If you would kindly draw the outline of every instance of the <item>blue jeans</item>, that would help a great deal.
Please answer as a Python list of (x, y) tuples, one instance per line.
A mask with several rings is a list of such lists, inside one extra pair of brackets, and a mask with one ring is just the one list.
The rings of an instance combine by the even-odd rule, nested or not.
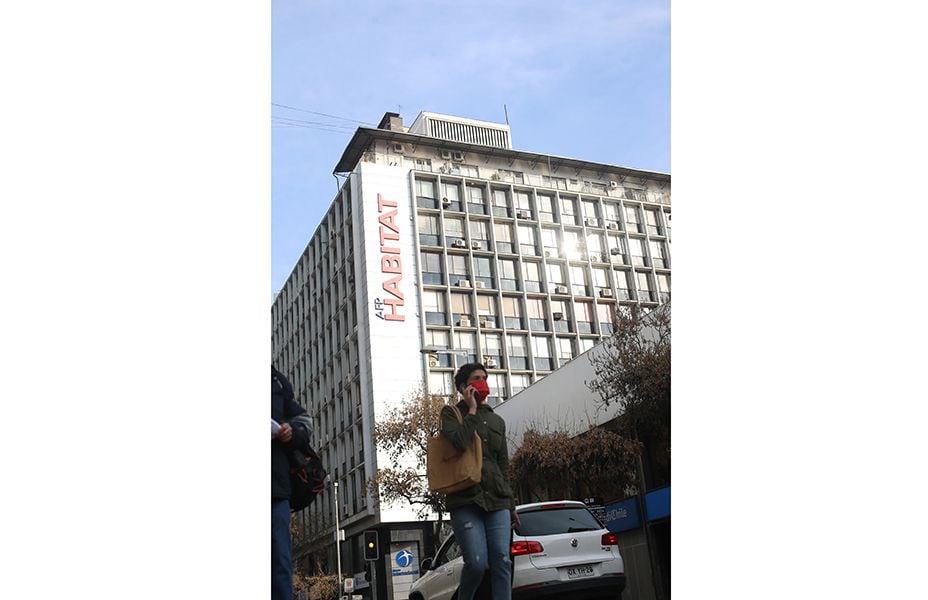
[(510, 510), (506, 509), (490, 512), (486, 512), (473, 504), (451, 510), (451, 523), (456, 538), (461, 548), (464, 564), (457, 600), (472, 600), (483, 578), (485, 571), (489, 568), (493, 600), (511, 600), (511, 582), (512, 565), (510, 554), (511, 532)]
[(272, 500), (272, 546), (271, 550), (272, 558), (272, 600), (292, 600), (293, 591), (292, 580), (292, 571), (290, 525), (290, 508), (288, 500)]

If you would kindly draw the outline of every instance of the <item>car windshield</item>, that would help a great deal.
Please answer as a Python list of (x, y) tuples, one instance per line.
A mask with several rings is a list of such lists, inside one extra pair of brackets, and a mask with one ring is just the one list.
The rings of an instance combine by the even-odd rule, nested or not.
[(519, 513), (521, 524), (516, 530), (517, 534), (525, 536), (551, 535), (603, 529), (602, 527), (589, 510), (583, 507), (562, 507), (564, 508), (534, 510)]

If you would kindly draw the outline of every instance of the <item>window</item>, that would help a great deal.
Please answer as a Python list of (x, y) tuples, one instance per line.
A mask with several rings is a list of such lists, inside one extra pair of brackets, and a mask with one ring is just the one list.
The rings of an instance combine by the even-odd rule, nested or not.
[[(470, 293), (450, 293), (451, 301), (452, 317), (454, 325), (464, 327), (476, 326), (472, 309), (472, 299)], [(463, 324), (461, 321), (462, 317), (464, 320)]]
[(558, 239), (558, 232), (556, 229), (546, 228), (542, 228), (541, 234), (542, 236), (542, 243), (544, 252), (544, 256), (550, 258), (559, 257), (560, 253)]
[(542, 331), (547, 330), (547, 326), (545, 310), (545, 303), (543, 299), (539, 298), (526, 298), (526, 305), (530, 329), (536, 331)]
[(502, 299), (504, 320), (506, 328), (511, 329), (524, 329), (523, 318), (519, 298), (504, 296)]
[(636, 238), (630, 237), (628, 241), (633, 266), (649, 266), (648, 260), (645, 252), (643, 240)]
[(596, 305), (598, 319), (600, 326), (600, 332), (604, 335), (612, 334), (613, 329), (613, 322), (614, 318), (613, 314), (615, 306), (613, 303), (609, 303), (605, 304), (601, 303)]
[(644, 211), (647, 228), (649, 235), (658, 236), (663, 234), (658, 212), (656, 209), (645, 209)]
[(598, 262), (606, 262), (609, 260), (604, 256), (605, 252), (605, 248), (603, 235), (599, 233), (595, 233), (587, 235), (586, 242), (587, 250), (591, 261)]
[(523, 269), (523, 280), (526, 291), (533, 292), (539, 292), (543, 291), (541, 279), (541, 274), (540, 263), (525, 261), (522, 263)]
[(574, 295), (583, 295), (588, 296), (592, 295), (589, 289), (586, 269), (581, 266), (570, 266), (570, 272), (571, 288)]
[(580, 352), (582, 353), (592, 349), (597, 342), (596, 340), (588, 338), (581, 338), (579, 342), (580, 348)]
[(666, 274), (657, 274), (656, 276), (659, 294), (659, 302), (669, 302), (671, 294), (670, 283), (670, 275)]
[(493, 204), (492, 209), (494, 216), (511, 217), (509, 201), (508, 200), (507, 191), (502, 189), (494, 189), (492, 192), (492, 198)]
[(475, 282), (481, 282), (485, 288), (495, 288), (492, 271), (492, 260), (488, 257), (475, 257), (474, 261), (475, 271)]
[(555, 211), (554, 204), (554, 200), (552, 196), (543, 194), (538, 194), (536, 197), (538, 202), (539, 220), (543, 222), (554, 223), (555, 221), (554, 217)]
[(435, 246), (440, 244), (440, 233), (438, 215), (425, 215), (421, 214), (417, 216), (417, 221), (419, 232), (419, 242), (423, 245), (430, 245)]
[(448, 210), (461, 211), (460, 187), (458, 183), (443, 182), (441, 185), (442, 203), (444, 208)]
[(585, 243), (583, 242), (579, 232), (570, 230), (565, 230), (563, 235), (564, 243), (563, 247), (566, 257), (571, 260), (579, 260), (585, 257), (584, 255), (585, 249)]
[(426, 317), (426, 323), (432, 325), (448, 325), (445, 309), (445, 297), (443, 292), (423, 290), (423, 307)]
[(469, 265), (468, 255), (460, 255), (448, 254), (449, 278), (449, 284), (455, 287), (460, 280), (470, 280)]
[(471, 332), (464, 332), (456, 331), (454, 334), (455, 349), (463, 352), (466, 354), (455, 354), (458, 368), (469, 363), (478, 362), (476, 339), (476, 334)]
[(519, 225), (518, 228), (519, 242), (520, 252), (524, 255), (538, 255), (537, 243), (534, 226), (529, 225)]
[(562, 223), (572, 225), (579, 225), (576, 204), (576, 198), (567, 196), (561, 196)]
[(565, 284), (564, 266), (559, 264), (553, 264), (549, 263), (547, 266), (548, 281), (551, 293), (566, 293), (566, 290), (557, 291), (555, 286), (564, 286)]
[(494, 328), (498, 326), (498, 314), (496, 296), (477, 294), (477, 306), (478, 322), (481, 327), (485, 327)]
[(512, 228), (510, 224), (506, 223), (496, 223), (494, 226), (494, 231), (496, 242), (496, 248), (498, 252), (509, 253), (514, 253), (514, 247), (512, 241)]
[(628, 264), (627, 253), (624, 237), (608, 235), (609, 253), (613, 264)]
[(473, 249), (488, 250), (489, 248), (489, 221), (481, 220), (471, 220), (469, 223), (470, 235), (472, 246), (476, 242), (480, 244), (480, 247)]
[(655, 267), (660, 268), (668, 268), (668, 263), (665, 257), (664, 248), (664, 244), (662, 241), (650, 240), (651, 258)]
[[(604, 202), (603, 207), (604, 219), (606, 223), (606, 227), (612, 229), (619, 229), (621, 220), (620, 215), (620, 206), (612, 202)], [(614, 224), (614, 228), (609, 226), (610, 223)]]
[(485, 191), (483, 187), (475, 186), (467, 186), (468, 202), (468, 211), (472, 214), (486, 214), (487, 211), (485, 203)]
[(529, 375), (525, 374), (513, 374), (511, 377), (512, 391), (513, 395), (514, 395), (526, 388), (530, 386), (530, 380)]
[[(488, 375), (488, 382), (490, 389), (490, 396), (498, 398), (500, 403), (506, 401), (509, 397), (507, 389), (507, 378), (506, 374), (494, 374), (492, 373)], [(502, 365), (501, 361), (499, 364)]]
[(644, 272), (637, 273), (638, 293), (638, 301), (647, 302), (655, 301), (651, 289), (649, 274)]
[(504, 181), (516, 183), (520, 184), (524, 183), (523, 173), (521, 172), (504, 169), (499, 169), (498, 171), (500, 178)]
[(516, 190), (514, 193), (514, 202), (517, 215), (521, 218), (533, 218), (533, 214), (531, 205), (529, 192)]
[(467, 165), (456, 163), (452, 163), (450, 169), (450, 174), (468, 177), (472, 177), (476, 178), (478, 175), (478, 171), (477, 167), (471, 165)]
[[(447, 349), (450, 347), (450, 339), (449, 332), (441, 330), (431, 330), (427, 329), (425, 336), (425, 346), (430, 348)], [(452, 368), (451, 354), (439, 353), (433, 355), (430, 361), (437, 361), (438, 365), (447, 368)]]
[(592, 333), (593, 329), (592, 325), (594, 321), (594, 310), (592, 302), (586, 301), (577, 301), (574, 303), (574, 307), (579, 333)]
[(632, 206), (625, 206), (627, 228), (628, 232), (643, 233), (643, 229), (640, 222), (637, 206), (632, 205)]
[(563, 190), (567, 190), (567, 183), (566, 178), (556, 177), (551, 177), (546, 175), (542, 177), (542, 181), (544, 186), (558, 189)]
[[(417, 199), (431, 200), (435, 200), (434, 182), (430, 180), (423, 180), (417, 179), (415, 183)], [(427, 206), (430, 208), (435, 208), (434, 204), (433, 206)]]
[(507, 347), (511, 369), (528, 369), (528, 352), (526, 336), (510, 334), (507, 337)]
[(617, 292), (617, 298), (625, 300), (631, 298), (630, 290), (631, 286), (628, 279), (629, 273), (623, 270), (613, 270), (613, 276), (616, 284)]
[(445, 217), (444, 221), (445, 233), (445, 243), (446, 247), (455, 247), (454, 242), (458, 240), (464, 241), (464, 219), (460, 217)]
[(500, 289), (514, 291), (519, 289), (517, 276), (516, 261), (509, 259), (500, 259), (498, 263), (499, 267)]
[[(413, 164), (413, 169), (420, 170), (430, 172), (432, 171), (431, 159), (425, 158), (415, 158)], [(404, 157), (404, 161), (409, 160)]]
[(532, 336), (532, 340), (535, 369), (541, 371), (550, 371), (554, 369), (554, 362), (551, 351), (551, 342), (550, 338), (542, 336)]
[(573, 338), (557, 338), (558, 357), (560, 360), (562, 365), (567, 361), (576, 356), (575, 344)]
[(609, 280), (607, 269), (601, 268), (592, 268), (593, 280), (593, 287), (599, 289), (609, 289), (611, 292), (611, 286)]
[(453, 378), (452, 374), (449, 372), (436, 372), (430, 371), (428, 375), (428, 384), (429, 392), (435, 394), (450, 395), (454, 389), (452, 384)]
[(666, 226), (666, 235), (669, 242), (671, 235), (671, 213), (667, 212), (665, 212)]
[[(502, 334), (496, 333), (483, 333), (481, 336), (482, 357), (485, 362), (488, 356), (497, 366), (496, 368), (503, 368)], [(490, 368), (494, 368), (487, 365)]]
[(564, 300), (551, 300), (551, 322), (554, 323), (554, 331), (573, 331), (570, 325), (570, 313), (568, 310), (570, 303)]
[(598, 224), (599, 217), (598, 212), (596, 206), (596, 202), (594, 199), (584, 198), (582, 201), (582, 208), (584, 219), (595, 219)]
[(421, 263), (423, 283), (428, 284), (434, 284), (439, 285), (444, 283), (444, 278), (442, 266), (442, 257), (440, 253), (430, 252), (421, 252)]

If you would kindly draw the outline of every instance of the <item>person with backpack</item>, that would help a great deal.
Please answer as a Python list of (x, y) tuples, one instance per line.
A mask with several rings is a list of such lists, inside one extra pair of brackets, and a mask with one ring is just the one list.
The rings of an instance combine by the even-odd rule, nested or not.
[(446, 501), (454, 533), (462, 552), (464, 563), (458, 595), (459, 600), (473, 600), (488, 570), (493, 600), (511, 600), (512, 564), (510, 553), (511, 529), (519, 524), (514, 497), (508, 478), (508, 453), (505, 421), (485, 403), (490, 391), (487, 381), (488, 375), (485, 365), (472, 362), (461, 367), (454, 376), (454, 385), (463, 398), (457, 405), (464, 422), (459, 422), (451, 405), (443, 407), (441, 414), (441, 432), (459, 451), (464, 452), (474, 443), (474, 432), (480, 437), (483, 455), (480, 482), (460, 491), (447, 494)]
[(291, 494), (289, 452), (293, 448), (299, 447), (307, 443), (311, 433), (305, 425), (292, 425), (291, 421), (306, 411), (295, 401), (292, 385), (272, 364), (272, 392), (271, 397), (272, 443), (271, 465), (272, 477), (271, 485), (272, 507), (272, 600), (292, 600), (293, 593), (290, 524), (290, 498)]

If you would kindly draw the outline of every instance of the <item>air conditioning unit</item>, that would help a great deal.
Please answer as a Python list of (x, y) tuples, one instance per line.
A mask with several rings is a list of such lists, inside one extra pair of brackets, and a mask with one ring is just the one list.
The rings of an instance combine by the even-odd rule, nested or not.
[(546, 258), (550, 258), (552, 254), (551, 255), (551, 251), (547, 250), (545, 250), (544, 253), (544, 257)]
[(481, 242), (477, 241), (473, 241), (471, 244), (471, 248), (477, 250), (481, 250), (482, 246)]
[(618, 187), (618, 182), (614, 181), (609, 181), (609, 187), (612, 189), (617, 189)]
[(464, 160), (464, 156), (463, 152), (457, 151), (453, 152), (452, 153), (452, 159), (456, 161), (462, 161)]
[(484, 365), (488, 368), (497, 368), (498, 365), (494, 359), (490, 357), (484, 357)]
[(516, 216), (519, 218), (526, 219), (530, 219), (531, 215), (529, 211), (525, 210), (520, 210), (516, 212)]
[(592, 253), (591, 252), (590, 257), (591, 262), (603, 262), (602, 259), (601, 255), (596, 253)]
[(613, 293), (611, 289), (601, 289), (599, 293), (600, 297), (608, 298), (612, 298), (613, 297)]
[(552, 314), (553, 320), (558, 321), (563, 320), (563, 313), (561, 312), (555, 312), (553, 313)]
[(451, 159), (452, 157), (452, 152), (450, 151), (444, 150), (440, 150), (440, 155), (442, 159)]
[(621, 249), (617, 248), (611, 248), (610, 250), (610, 254), (615, 256), (616, 255), (621, 255), (622, 253)]
[(587, 226), (598, 227), (599, 225), (598, 219), (594, 218), (586, 218), (585, 222)]
[(482, 317), (478, 319), (478, 320), (480, 327), (490, 327), (489, 322), (486, 317)]
[(490, 179), (495, 181), (499, 181), (500, 180), (500, 176), (499, 173), (493, 173), (490, 175)]
[(555, 285), (555, 293), (558, 294), (567, 294), (568, 290), (566, 286), (561, 285), (557, 285), (556, 287)]
[(441, 201), (442, 205), (446, 207), (451, 205), (451, 200), (446, 197), (442, 197)]
[(471, 282), (466, 279), (462, 279), (457, 282), (457, 287), (468, 288), (472, 287), (471, 286)]
[(483, 281), (479, 281), (479, 280), (474, 282), (474, 287), (480, 289), (481, 289), (485, 288), (485, 284)]
[(467, 248), (467, 244), (465, 240), (461, 239), (457, 239), (452, 242), (453, 247), (458, 248)]
[(403, 153), (404, 151), (404, 147), (402, 143), (394, 143), (393, 146), (393, 151), (397, 153)]
[(459, 326), (464, 327), (471, 327), (471, 322), (469, 317), (461, 317), (458, 323)]
[(611, 230), (619, 230), (619, 224), (615, 222), (610, 222), (608, 223), (607, 223), (606, 227)]
[(428, 354), (428, 366), (434, 368), (440, 366), (439, 358), (437, 354)]

